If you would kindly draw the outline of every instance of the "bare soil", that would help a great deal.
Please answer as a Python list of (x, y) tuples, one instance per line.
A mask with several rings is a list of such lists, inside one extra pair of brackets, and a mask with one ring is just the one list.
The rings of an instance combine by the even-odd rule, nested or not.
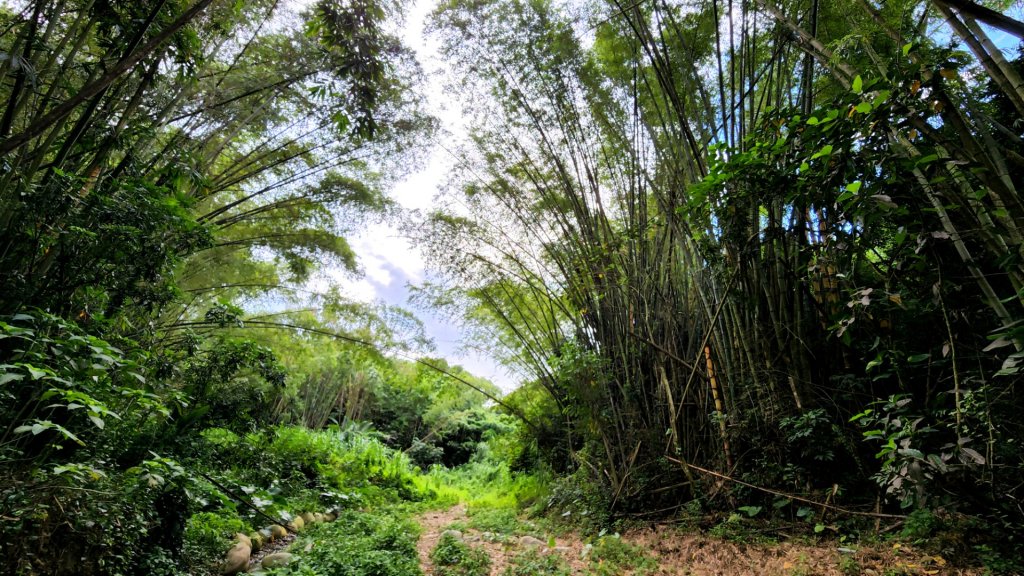
[(764, 544), (738, 543), (673, 528), (655, 528), (641, 530), (625, 535), (625, 539), (649, 551), (658, 561), (657, 575), (718, 576), (829, 576), (864, 575), (870, 576), (905, 575), (977, 576), (981, 570), (953, 568), (943, 557), (927, 555), (905, 544), (880, 544), (869, 547), (846, 548), (842, 553), (834, 542), (826, 542), (818, 545), (787, 542)]
[[(434, 568), (429, 557), (444, 531), (452, 524), (457, 522), (464, 523), (467, 519), (465, 506), (461, 504), (444, 511), (431, 511), (420, 516), (417, 520), (424, 529), (418, 543), (418, 549), (421, 569), (428, 576), (434, 574)], [(528, 549), (517, 536), (492, 535), (473, 529), (462, 530), (464, 541), (485, 551), (491, 559), (491, 576), (500, 576), (509, 564), (511, 558)], [(541, 549), (541, 553), (560, 554), (572, 567), (574, 574), (583, 574), (586, 564), (581, 560), (584, 543), (577, 534), (554, 537), (554, 547), (549, 546), (552, 536), (543, 534), (532, 535), (546, 543)]]
[[(738, 543), (671, 526), (651, 526), (622, 535), (623, 539), (640, 547), (657, 560), (656, 576), (892, 576), (926, 575), (949, 576), (979, 576), (982, 570), (953, 568), (945, 558), (926, 554), (906, 544), (884, 544), (845, 548), (833, 542), (825, 542), (820, 544), (788, 542), (776, 543)], [(429, 556), (444, 531), (453, 523), (466, 524), (466, 506), (459, 505), (447, 510), (428, 512), (417, 518), (424, 530), (418, 544), (421, 568), (427, 576), (435, 574)], [(462, 530), (465, 541), (486, 551), (492, 560), (490, 576), (500, 576), (514, 556), (526, 548), (518, 537), (496, 538), (472, 529)], [(589, 574), (588, 563), (582, 558), (586, 543), (579, 533), (570, 532), (554, 538), (554, 547), (550, 546), (550, 535), (533, 534), (545, 543), (542, 553), (561, 554), (572, 568), (572, 574)]]

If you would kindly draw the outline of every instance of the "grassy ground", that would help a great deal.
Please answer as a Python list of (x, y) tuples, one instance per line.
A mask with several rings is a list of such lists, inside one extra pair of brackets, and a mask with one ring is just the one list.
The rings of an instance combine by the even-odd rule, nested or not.
[[(256, 570), (268, 576), (671, 576), (751, 575), (820, 576), (982, 575), (985, 569), (954, 567), (954, 557), (944, 557), (927, 538), (886, 538), (818, 531), (806, 523), (774, 524), (739, 513), (717, 518), (700, 517), (696, 512), (685, 522), (674, 524), (638, 524), (620, 528), (623, 534), (607, 533), (591, 517), (548, 509), (549, 498), (543, 478), (512, 474), (505, 465), (493, 462), (474, 462), (454, 470), (437, 467), (421, 473), (399, 454), (374, 443), (350, 438), (341, 443), (334, 436), (283, 429), (269, 448), (318, 472), (322, 497), (343, 501), (336, 520), (309, 526), (286, 545), (293, 561), (284, 567)], [(203, 517), (207, 527), (227, 538), (243, 519), (225, 523), (220, 515)], [(301, 497), (286, 498), (266, 509), (279, 513), (284, 506), (317, 505), (314, 495), (307, 492)]]

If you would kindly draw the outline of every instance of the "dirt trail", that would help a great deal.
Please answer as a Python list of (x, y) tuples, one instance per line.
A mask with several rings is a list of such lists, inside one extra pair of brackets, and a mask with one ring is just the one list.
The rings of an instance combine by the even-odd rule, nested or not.
[[(624, 540), (639, 547), (655, 559), (656, 568), (646, 574), (654, 576), (846, 576), (853, 574), (880, 576), (891, 574), (933, 576), (978, 576), (982, 571), (975, 569), (960, 569), (947, 565), (946, 559), (923, 553), (906, 544), (875, 544), (871, 546), (847, 548), (830, 541), (819, 544), (790, 542), (772, 543), (741, 543), (669, 527), (652, 527), (624, 534)], [(461, 504), (450, 509), (425, 513), (417, 519), (424, 529), (418, 547), (421, 568), (426, 576), (435, 574), (429, 555), (446, 529), (454, 523), (460, 528), (464, 541), (487, 552), (492, 561), (490, 576), (500, 576), (515, 555), (529, 548), (529, 536), (516, 536), (485, 533), (467, 527), (466, 506)], [(578, 534), (570, 534), (555, 538), (553, 548), (547, 534), (538, 533), (531, 535), (543, 543), (532, 542), (543, 554), (560, 554), (570, 566), (574, 575), (593, 574), (592, 567), (583, 559), (585, 542)]]
[(461, 504), (447, 510), (441, 511), (430, 511), (418, 517), (417, 522), (423, 527), (423, 532), (417, 544), (420, 566), (424, 573), (428, 575), (433, 574), (433, 570), (429, 557), (430, 553), (438, 543), (441, 535), (448, 525), (466, 518), (465, 506)]
[[(491, 559), (491, 576), (500, 576), (508, 565), (511, 558), (531, 547), (529, 543), (531, 536), (522, 536), (494, 534), (470, 528), (461, 530), (464, 542), (484, 550)], [(417, 544), (421, 568), (426, 576), (434, 575), (434, 568), (429, 557), (445, 530), (453, 523), (465, 524), (468, 520), (465, 505), (461, 504), (447, 510), (427, 512), (416, 519), (424, 530)], [(538, 533), (531, 537), (542, 541), (543, 545), (532, 544), (543, 553), (561, 555), (572, 568), (574, 574), (583, 574), (585, 564), (581, 559), (584, 543), (576, 536), (554, 538), (554, 547), (550, 546), (551, 536)]]

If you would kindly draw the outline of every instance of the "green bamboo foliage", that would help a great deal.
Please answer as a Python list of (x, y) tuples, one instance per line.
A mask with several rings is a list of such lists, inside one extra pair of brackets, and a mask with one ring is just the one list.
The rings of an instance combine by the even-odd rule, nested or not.
[[(671, 508), (704, 480), (689, 464), (805, 490), (839, 483), (835, 463), (873, 477), (885, 493), (910, 502), (908, 469), (914, 460), (929, 471), (929, 487), (958, 483), (946, 461), (994, 482), (995, 438), (1015, 435), (1016, 419), (992, 420), (1011, 406), (1018, 391), (1009, 381), (1000, 400), (967, 410), (995, 378), (1011, 378), (1016, 369), (1020, 307), (1019, 177), (1019, 68), (985, 33), (968, 6), (889, 3), (661, 2), (638, 3), (612, 3), (581, 15), (550, 3), (452, 2), (438, 10), (435, 22), (477, 123), (447, 210), (432, 217), (426, 238), (463, 291), (472, 318), (498, 333), (494, 341), (547, 390), (562, 413), (564, 441), (577, 464), (605, 484), (613, 508), (661, 500)], [(918, 410), (934, 428), (883, 432), (903, 452), (871, 450), (849, 419), (875, 418), (870, 402), (893, 397), (882, 411)], [(936, 26), (953, 34), (970, 52), (942, 46), (925, 34)], [(940, 436), (961, 447), (988, 440), (986, 452), (943, 447)], [(971, 76), (978, 68), (993, 79), (982, 85)]]
[(3, 311), (40, 305), (68, 314), (111, 316), (129, 304), (156, 311), (176, 299), (171, 279), (175, 273), (193, 297), (189, 308), (166, 310), (166, 318), (202, 314), (213, 300), (260, 293), (303, 282), (321, 261), (354, 271), (354, 255), (344, 239), (352, 226), (389, 212), (377, 157), (401, 162), (413, 139), (430, 128), (410, 89), (419, 72), (406, 51), (380, 25), (395, 7), (363, 1), (342, 7), (328, 0), (301, 8), (280, 2), (157, 2), (150, 5), (55, 1), (4, 9), (0, 51), (6, 56), (0, 66), (0, 144), (5, 160), (0, 178), (0, 227), (3, 231)]

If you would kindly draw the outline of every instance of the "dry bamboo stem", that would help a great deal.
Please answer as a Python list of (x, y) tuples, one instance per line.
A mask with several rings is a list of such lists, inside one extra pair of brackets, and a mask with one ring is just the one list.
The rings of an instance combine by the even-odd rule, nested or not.
[(724, 409), (712, 360), (710, 346), (704, 346), (704, 352), (709, 382), (716, 410), (719, 415), (719, 428), (727, 469), (733, 470), (733, 462), (727, 434)]

